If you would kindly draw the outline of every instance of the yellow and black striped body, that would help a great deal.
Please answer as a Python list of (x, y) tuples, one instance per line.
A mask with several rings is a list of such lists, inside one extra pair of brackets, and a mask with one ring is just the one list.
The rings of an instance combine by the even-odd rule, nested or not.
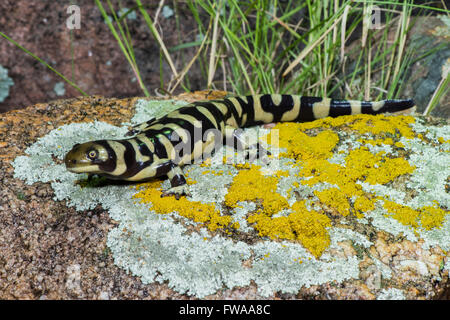
[[(226, 98), (222, 100), (199, 101), (180, 108), (159, 119), (153, 119), (134, 127), (127, 135), (135, 135), (130, 138), (119, 140), (98, 140), (75, 145), (65, 158), (67, 170), (78, 173), (98, 174), (113, 179), (132, 181), (141, 181), (167, 174), (172, 187), (163, 194), (179, 196), (187, 193), (185, 177), (180, 167), (196, 159), (200, 159), (206, 153), (210, 154), (225, 138), (232, 137), (235, 142), (240, 142), (236, 129), (262, 124), (277, 122), (300, 122), (311, 121), (321, 118), (364, 113), (371, 114), (402, 111), (414, 107), (413, 100), (387, 100), (376, 102), (342, 100), (291, 95), (267, 94), (251, 96)], [(245, 149), (258, 151), (259, 147), (244, 145)]]

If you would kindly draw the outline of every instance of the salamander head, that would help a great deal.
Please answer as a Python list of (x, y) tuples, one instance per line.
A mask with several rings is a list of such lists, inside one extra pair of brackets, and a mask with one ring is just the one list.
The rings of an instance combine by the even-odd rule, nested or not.
[(76, 173), (103, 173), (107, 167), (115, 166), (115, 161), (112, 159), (111, 154), (104, 145), (105, 140), (101, 141), (92, 141), (81, 144), (77, 144), (73, 146), (72, 150), (67, 153), (64, 160), (67, 170)]

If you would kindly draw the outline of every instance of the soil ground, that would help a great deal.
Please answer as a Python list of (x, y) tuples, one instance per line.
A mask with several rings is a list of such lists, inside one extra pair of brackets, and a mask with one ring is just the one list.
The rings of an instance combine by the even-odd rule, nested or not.
[[(134, 75), (129, 65), (93, 0), (79, 0), (75, 2), (81, 9), (81, 28), (72, 32), (66, 27), (66, 21), (70, 15), (66, 11), (70, 1), (61, 2), (49, 0), (29, 1), (19, 1), (5, 0), (0, 2), (0, 30), (52, 66), (68, 78), (72, 80), (72, 64), (74, 64), (73, 80), (89, 95), (101, 94), (106, 97), (115, 97), (120, 98), (144, 95), (137, 82), (133, 80)], [(1, 37), (0, 42), (0, 65), (8, 69), (8, 75), (14, 82), (8, 97), (0, 105), (0, 112), (23, 108), (33, 104), (63, 98), (72, 98), (82, 94), (65, 82), (65, 93), (58, 96), (54, 89), (56, 83), (64, 81), (53, 72), (12, 44)], [(141, 15), (137, 14), (135, 20), (127, 20), (142, 78), (152, 95), (160, 83), (159, 49)], [(174, 16), (167, 18), (160, 14), (157, 26), (168, 49), (179, 43)], [(195, 22), (184, 6), (179, 5), (180, 26), (184, 27), (183, 42), (194, 40)], [(192, 68), (190, 75), (192, 90), (199, 90), (195, 83), (200, 83), (201, 75), (197, 68)], [(146, 8), (149, 15), (154, 18), (159, 1), (152, 1)], [(178, 70), (185, 64), (179, 53), (171, 53)], [(163, 72), (165, 83), (169, 81), (170, 70), (165, 62)], [(194, 49), (183, 50), (185, 62), (193, 56)], [(133, 8), (135, 1), (121, 1), (122, 7)], [(118, 8), (117, 1), (110, 1)], [(171, 1), (166, 4), (172, 6)]]

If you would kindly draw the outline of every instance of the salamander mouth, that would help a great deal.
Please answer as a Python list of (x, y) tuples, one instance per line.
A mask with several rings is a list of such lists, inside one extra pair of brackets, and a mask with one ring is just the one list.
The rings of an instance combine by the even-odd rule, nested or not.
[(72, 172), (82, 172), (90, 166), (93, 165), (91, 161), (87, 159), (79, 159), (74, 151), (72, 150), (65, 156), (64, 161), (65, 165), (67, 169), (68, 170)]
[(66, 168), (70, 171), (73, 172), (79, 172), (89, 165), (90, 165), (90, 162), (77, 160), (75, 159), (71, 159), (66, 156), (64, 160)]

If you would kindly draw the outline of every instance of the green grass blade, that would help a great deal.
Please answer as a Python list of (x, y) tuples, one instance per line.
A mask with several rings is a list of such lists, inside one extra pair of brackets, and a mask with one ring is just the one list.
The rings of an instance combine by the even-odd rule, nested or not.
[(46, 62), (25, 48), (18, 43), (14, 40), (5, 34), (1, 32), (0, 31), (0, 36), (1, 36), (13, 44), (24, 52), (29, 55), (49, 69), (60, 77), (70, 85), (80, 92), (83, 96), (87, 96), (89, 95), (85, 92), (73, 82), (67, 78), (51, 66)]

